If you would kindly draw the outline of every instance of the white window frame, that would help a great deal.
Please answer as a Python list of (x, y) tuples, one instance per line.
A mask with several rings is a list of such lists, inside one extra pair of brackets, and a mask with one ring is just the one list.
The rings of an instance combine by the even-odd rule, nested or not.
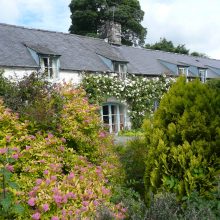
[[(127, 73), (127, 65), (128, 64), (119, 62), (115, 62), (113, 63), (114, 71), (114, 72), (118, 73), (120, 78), (125, 79), (126, 79)], [(116, 70), (116, 65), (118, 65), (118, 67)]]
[(202, 69), (201, 67), (198, 71), (199, 73), (199, 77), (201, 82), (205, 83), (206, 82), (207, 74), (207, 69)]
[[(48, 79), (54, 79), (59, 78), (59, 68), (58, 66), (59, 58), (54, 56), (40, 56), (40, 62), (42, 71), (47, 72), (47, 75)], [(45, 65), (45, 59), (47, 63), (46, 67)]]
[(188, 77), (188, 67), (186, 66), (178, 66), (178, 75), (186, 75), (184, 76)]

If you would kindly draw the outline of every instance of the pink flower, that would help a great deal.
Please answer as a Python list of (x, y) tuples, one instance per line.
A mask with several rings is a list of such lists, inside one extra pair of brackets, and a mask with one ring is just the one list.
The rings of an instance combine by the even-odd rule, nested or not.
[(99, 202), (96, 200), (94, 200), (93, 203), (96, 207), (97, 206), (99, 205)]
[(103, 138), (107, 135), (103, 132), (100, 132), (99, 135), (99, 137)]
[(89, 202), (88, 201), (84, 201), (82, 202), (83, 206), (87, 207), (89, 204)]
[(47, 212), (49, 209), (49, 205), (47, 204), (43, 204), (43, 208), (44, 212)]
[(58, 204), (62, 203), (62, 196), (58, 195), (54, 195), (53, 197), (55, 202)]
[(32, 215), (32, 219), (37, 220), (39, 220), (41, 216), (42, 215), (38, 212), (36, 212), (36, 213)]
[(49, 185), (51, 181), (49, 180), (51, 179), (46, 179), (46, 184)]
[(54, 216), (50, 219), (53, 220), (59, 220), (59, 217), (55, 216)]
[(48, 133), (48, 138), (53, 138), (55, 136), (51, 133)]
[(60, 146), (59, 150), (63, 152), (64, 152), (65, 149), (64, 146)]
[(19, 155), (18, 154), (14, 154), (13, 153), (12, 158), (17, 159), (19, 158)]
[(74, 174), (73, 172), (70, 172), (69, 176), (68, 174), (68, 179), (73, 179), (75, 175)]
[(11, 172), (15, 171), (14, 170), (14, 169), (13, 165), (6, 165), (6, 169)]
[(31, 206), (35, 206), (35, 198), (31, 198), (28, 200), (28, 204)]
[(4, 138), (6, 138), (6, 142), (10, 142), (11, 138), (11, 137), (12, 136), (8, 135)]
[(26, 146), (26, 150), (29, 150), (31, 147), (32, 146)]
[(58, 180), (57, 179), (57, 177), (55, 176), (51, 176), (51, 180), (54, 181)]
[(110, 190), (104, 187), (102, 187), (102, 192), (104, 195), (108, 195), (110, 192)]
[(43, 174), (44, 172), (44, 175), (46, 175), (50, 172), (48, 170), (44, 170)]
[(18, 152), (20, 150), (16, 147), (12, 148), (12, 150)]
[(68, 194), (67, 192), (67, 196), (66, 194), (67, 198), (74, 198), (72, 199), (76, 198), (76, 196), (73, 192), (69, 192)]
[(66, 143), (66, 139), (63, 137), (62, 136), (61, 141), (64, 143)]
[(28, 194), (30, 197), (35, 196), (37, 194), (33, 191), (30, 191)]
[(40, 185), (42, 183), (42, 179), (37, 179), (36, 182), (37, 185)]
[(6, 153), (8, 149), (6, 148), (0, 148), (0, 154), (5, 154)]

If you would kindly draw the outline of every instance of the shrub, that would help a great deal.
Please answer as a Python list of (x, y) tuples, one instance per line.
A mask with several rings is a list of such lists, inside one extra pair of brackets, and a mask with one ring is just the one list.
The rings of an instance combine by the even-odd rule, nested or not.
[(0, 74), (0, 96), (2, 96), (4, 100), (5, 105), (14, 111), (18, 112), (23, 120), (29, 120), (34, 124), (35, 130), (39, 129), (50, 130), (55, 130), (56, 126), (59, 122), (60, 115), (59, 113), (62, 108), (62, 98), (59, 93), (56, 86), (46, 80), (44, 76), (36, 73), (33, 73), (24, 77), (20, 79), (16, 78), (8, 79), (3, 76), (3, 71)]
[(143, 181), (145, 169), (145, 161), (147, 153), (147, 151), (146, 146), (142, 138), (135, 138), (127, 143), (125, 147), (119, 146), (120, 149), (118, 151), (120, 156), (120, 160), (125, 171), (125, 179), (127, 187), (129, 187), (133, 188), (133, 190), (137, 191), (142, 197), (143, 199), (144, 195), (144, 183)]
[[(68, 141), (58, 131), (53, 134), (46, 131), (38, 131), (26, 121), (25, 123), (20, 121), (18, 115), (3, 106), (3, 102), (0, 103), (0, 123), (1, 127), (0, 134), (0, 149), (13, 149), (12, 158), (15, 160), (6, 164), (0, 165), (0, 170), (4, 166), (9, 165), (13, 167), (13, 173), (11, 181), (17, 183), (21, 188), (15, 189), (8, 185), (6, 190), (12, 192), (13, 198), (13, 204), (21, 204), (25, 211), (23, 214), (17, 214), (8, 209), (8, 216), (16, 216), (16, 219), (43, 219), (60, 218), (64, 217), (69, 218), (89, 218), (94, 219), (98, 212), (99, 205), (103, 205), (109, 209), (115, 219), (120, 219), (125, 217), (125, 213), (122, 205), (115, 205), (110, 201), (114, 178), (118, 180), (117, 158), (111, 154), (111, 151), (105, 150), (105, 144), (111, 141), (107, 135), (100, 133), (101, 129), (95, 126), (98, 124), (97, 117), (94, 112), (90, 114), (90, 106), (80, 99), (80, 90), (75, 91), (71, 90), (71, 97), (75, 94), (75, 99), (70, 98), (65, 100), (66, 108), (66, 116), (69, 120), (59, 126), (59, 128), (64, 130), (68, 138), (73, 138), (85, 141), (88, 135), (92, 143), (97, 143), (95, 152), (90, 152), (93, 158), (95, 154), (99, 159), (96, 160), (97, 164), (90, 163), (85, 156), (77, 155), (73, 149), (68, 146)], [(86, 112), (94, 118), (88, 124), (88, 128), (95, 127), (95, 131), (78, 133), (74, 128), (75, 123), (80, 130), (81, 124), (86, 123)], [(76, 116), (71, 117), (70, 109), (74, 100), (79, 104), (76, 107)], [(67, 129), (73, 125), (73, 133), (69, 136), (67, 135), (70, 130)], [(80, 109), (85, 110), (84, 115), (80, 115)], [(3, 179), (1, 175), (0, 180), (2, 186)], [(92, 140), (99, 137), (100, 141)], [(99, 149), (100, 147), (100, 155), (98, 156)], [(85, 153), (82, 149), (81, 154)], [(112, 164), (114, 160), (114, 167)]]
[(219, 93), (205, 85), (201, 83), (197, 80), (187, 83), (185, 78), (181, 77), (171, 88), (168, 93), (164, 95), (159, 108), (151, 121), (147, 119), (144, 124), (146, 143), (148, 147), (148, 152), (146, 161), (145, 186), (148, 199), (151, 192), (157, 193), (163, 189), (171, 192), (175, 192), (177, 196), (181, 198), (186, 195), (190, 195), (193, 191), (197, 191), (202, 195), (211, 196), (210, 192), (216, 189), (216, 178), (219, 173), (219, 168), (220, 156), (219, 152), (220, 140), (220, 108)]

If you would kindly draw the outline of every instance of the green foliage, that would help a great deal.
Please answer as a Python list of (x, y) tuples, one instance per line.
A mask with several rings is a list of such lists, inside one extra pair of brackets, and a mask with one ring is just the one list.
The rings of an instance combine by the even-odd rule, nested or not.
[[(69, 29), (71, 33), (82, 35), (97, 36), (97, 31), (101, 31), (103, 24), (107, 21), (111, 21), (113, 20), (120, 23), (122, 26), (122, 43), (128, 45), (136, 44), (138, 41), (138, 44), (143, 44), (147, 32), (145, 28), (140, 24), (144, 16), (144, 12), (142, 11), (138, 0), (124, 0), (120, 1), (112, 0), (87, 0), (83, 1), (79, 0), (72, 0), (69, 6), (72, 14), (71, 16), (72, 24)], [(114, 11), (114, 19), (113, 16), (113, 9)]]
[(162, 38), (161, 37), (160, 42), (156, 42), (155, 44), (151, 45), (149, 44), (145, 45), (145, 48), (150, 49), (156, 50), (160, 50), (168, 52), (178, 53), (183, 54), (187, 54), (187, 55), (189, 54), (189, 50), (185, 48), (185, 45), (179, 45), (176, 47), (174, 46), (172, 41), (168, 41), (166, 38)]
[(59, 113), (62, 108), (62, 98), (57, 90), (56, 85), (53, 85), (45, 79), (45, 77), (36, 73), (32, 73), (30, 76), (25, 76), (21, 79), (15, 78), (10, 80), (3, 76), (3, 72), (0, 75), (0, 94), (3, 98), (6, 106), (20, 114), (20, 116), (23, 120), (27, 120), (31, 121), (36, 129), (53, 130), (55, 129), (60, 117)]
[(219, 168), (220, 156), (219, 152), (220, 142), (220, 108), (219, 93), (215, 90), (202, 83), (197, 80), (187, 83), (185, 78), (181, 77), (171, 88), (168, 93), (164, 95), (159, 107), (152, 120), (146, 120), (144, 124), (145, 138), (146, 146), (148, 146), (148, 152), (146, 161), (145, 184), (148, 200), (152, 192), (157, 193), (164, 189), (171, 192), (175, 192), (180, 199), (186, 195), (190, 195), (194, 190), (198, 191), (200, 195), (212, 197), (211, 192), (216, 189), (216, 179), (219, 174)]
[(162, 96), (168, 89), (172, 83), (172, 79), (164, 76), (153, 78), (152, 79), (130, 75), (124, 80), (120, 78), (116, 74), (108, 75), (88, 74), (83, 77), (82, 86), (85, 90), (88, 96), (91, 103), (101, 104), (106, 101), (108, 97), (114, 97), (123, 103), (127, 103), (129, 107), (129, 115), (131, 119), (133, 128), (140, 128), (143, 121), (145, 115), (153, 113), (153, 106), (155, 101), (159, 101)]
[(116, 186), (114, 189), (112, 197), (112, 201), (115, 203), (117, 203), (121, 202), (127, 208), (123, 210), (125, 211), (127, 215), (127, 219), (141, 220), (144, 219), (145, 211), (146, 211), (146, 207), (143, 201), (140, 197), (139, 193), (130, 188), (125, 187), (121, 185)]
[(137, 192), (142, 196), (143, 199), (144, 195), (144, 184), (143, 180), (145, 169), (145, 161), (147, 153), (147, 150), (144, 142), (142, 138), (136, 138), (128, 142), (126, 146), (122, 147), (119, 146), (118, 152), (120, 156), (120, 160), (125, 171), (126, 179), (125, 177), (126, 186), (131, 188)]

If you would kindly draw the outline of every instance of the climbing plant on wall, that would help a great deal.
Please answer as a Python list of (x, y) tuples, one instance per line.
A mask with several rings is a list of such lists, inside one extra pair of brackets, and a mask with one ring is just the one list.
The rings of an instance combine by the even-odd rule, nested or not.
[(106, 101), (110, 97), (114, 97), (119, 100), (123, 103), (128, 105), (128, 109), (133, 128), (138, 128), (141, 126), (143, 119), (146, 114), (152, 114), (154, 109), (155, 102), (159, 102), (163, 94), (168, 90), (170, 86), (173, 81), (173, 79), (164, 75), (159, 77), (149, 78), (141, 76), (137, 76), (129, 74), (126, 79), (119, 78), (117, 74), (84, 74), (83, 79), (81, 84), (87, 93), (90, 102), (93, 103), (100, 104)]

